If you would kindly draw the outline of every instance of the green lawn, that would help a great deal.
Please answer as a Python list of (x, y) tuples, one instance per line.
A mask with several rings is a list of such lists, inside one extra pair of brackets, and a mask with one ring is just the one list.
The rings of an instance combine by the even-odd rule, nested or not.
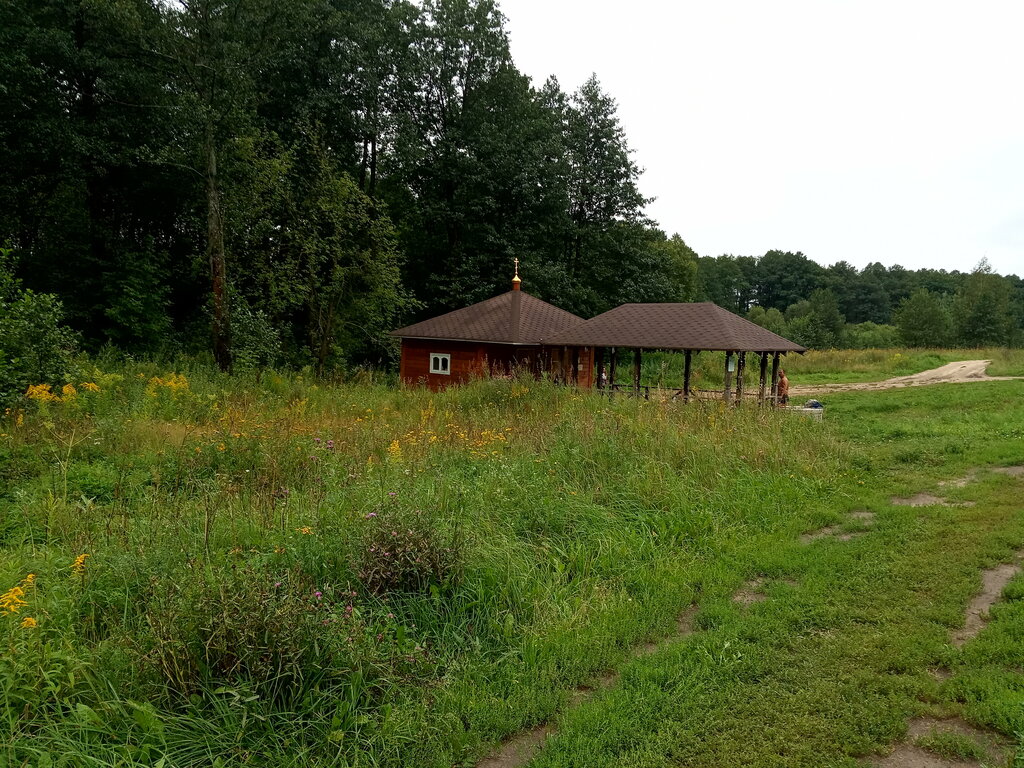
[[(970, 469), (1024, 462), (1024, 385), (1011, 383), (832, 396), (828, 401), (828, 420), (839, 435), (865, 448), (857, 454), (865, 485), (847, 499), (849, 508), (875, 511), (877, 520), (862, 537), (844, 543), (828, 538), (804, 545), (784, 529), (747, 553), (746, 572), (767, 576), (769, 601), (743, 608), (730, 601), (728, 589), (715, 584), (698, 594), (700, 632), (628, 666), (621, 685), (563, 716), (559, 735), (531, 766), (790, 765), (848, 765), (901, 739), (908, 718), (917, 714), (961, 714), (974, 723), (1012, 736), (1024, 730), (1024, 602), (1024, 581), (1017, 579), (1007, 590), (1008, 603), (996, 607), (994, 623), (959, 653), (949, 645), (949, 631), (962, 623), (964, 606), (979, 584), (980, 569), (1007, 560), (1024, 545), (1024, 481), (983, 471), (963, 489), (936, 488), (937, 479), (961, 477)], [(906, 495), (927, 489), (953, 500), (974, 500), (974, 507), (902, 508), (889, 504), (890, 495)], [(941, 684), (928, 670), (948, 666), (955, 675)]]
[[(1024, 463), (1024, 381), (828, 396), (824, 423), (772, 412), (606, 399), (527, 381), (483, 383), (437, 395), (367, 385), (329, 386), (270, 372), (257, 382), (222, 377), (200, 367), (178, 374), (143, 365), (93, 374), (69, 393), (28, 402), (0, 424), (0, 591), (22, 585), (22, 607), (0, 619), (2, 704), (10, 734), (0, 765), (248, 765), (469, 766), (508, 736), (548, 720), (558, 729), (532, 766), (847, 765), (900, 739), (908, 718), (922, 711), (952, 712), (1011, 736), (1022, 730), (1024, 611), (1013, 600), (997, 608), (994, 624), (959, 652), (947, 641), (984, 569), (1024, 546), (1023, 480), (980, 470), (974, 483), (938, 493), (975, 507), (896, 507), (890, 496), (937, 489), (936, 482), (979, 468)], [(677, 615), (694, 602), (697, 631), (636, 659), (637, 645), (671, 636)], [(570, 707), (575, 691), (613, 669), (623, 672), (617, 683)], [(732, 593), (757, 576), (768, 599), (745, 607), (732, 602)], [(801, 543), (799, 535), (833, 523), (858, 538)], [(941, 685), (927, 670), (947, 666), (954, 676)], [(846, 516), (852, 509), (874, 512), (873, 525)], [(1024, 584), (1012, 583), (1007, 596), (1024, 596)]]

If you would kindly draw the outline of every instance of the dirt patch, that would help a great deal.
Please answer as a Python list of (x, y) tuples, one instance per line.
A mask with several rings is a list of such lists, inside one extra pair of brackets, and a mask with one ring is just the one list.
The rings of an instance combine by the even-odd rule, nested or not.
[(937, 485), (940, 487), (944, 487), (963, 488), (977, 479), (977, 470), (971, 470), (968, 474), (960, 478), (950, 480), (940, 481)]
[(948, 681), (952, 677), (952, 673), (949, 669), (942, 667), (929, 669), (929, 675), (934, 679), (940, 682)]
[(1024, 477), (1024, 465), (1019, 466), (1014, 466), (996, 468), (992, 471), (1012, 477)]
[(831, 525), (812, 532), (803, 534), (800, 538), (801, 543), (809, 543), (816, 540), (829, 537), (834, 536), (840, 531), (840, 525)]
[(996, 381), (1020, 379), (1024, 377), (996, 377), (988, 376), (986, 370), (991, 361), (987, 360), (973, 360), (950, 363), (938, 368), (912, 375), (891, 378), (883, 381), (846, 384), (833, 384), (798, 386), (791, 387), (790, 392), (791, 396), (800, 396), (825, 392), (862, 391), (879, 390), (944, 383), (964, 383), (984, 381)]
[(918, 507), (935, 506), (951, 506), (944, 498), (938, 497), (931, 494), (922, 492), (909, 497), (892, 497), (890, 501), (893, 505), (902, 506)]
[(678, 639), (692, 634), (695, 630), (695, 619), (698, 609), (697, 605), (691, 605), (677, 617), (676, 627), (672, 634), (657, 642), (647, 642), (635, 648), (633, 653), (635, 657), (650, 655)]
[(489, 756), (477, 764), (477, 768), (517, 768), (525, 764), (532, 759), (544, 744), (548, 737), (554, 730), (553, 726), (546, 724), (530, 730), (520, 733), (505, 743)]
[(748, 605), (761, 602), (767, 600), (767, 596), (762, 590), (767, 580), (761, 576), (747, 581), (742, 588), (733, 595), (732, 600), (737, 603), (743, 605)]
[(871, 765), (881, 768), (980, 768), (984, 765), (996, 766), (1006, 765), (1010, 755), (1010, 743), (998, 734), (977, 728), (958, 718), (945, 719), (917, 718), (909, 723), (906, 741), (896, 746), (891, 754), (871, 759)]
[[(801, 535), (800, 539), (801, 543), (809, 543), (820, 539), (832, 537), (839, 541), (846, 542), (863, 535), (863, 532), (853, 532), (841, 533), (841, 525), (835, 524)], [(875, 513), (865, 510), (856, 510), (849, 513), (848, 518), (861, 523), (862, 525), (869, 526), (873, 524), (875, 517)]]
[[(982, 572), (983, 590), (971, 600), (966, 610), (964, 627), (954, 632), (952, 636), (952, 642), (955, 647), (961, 647), (980, 632), (987, 622), (987, 614), (992, 605), (1000, 599), (1003, 590), (1009, 581), (1016, 575), (1021, 572), (1021, 566), (1017, 563), (1006, 563)], [(1022, 552), (1018, 554), (1016, 559), (1020, 560)]]

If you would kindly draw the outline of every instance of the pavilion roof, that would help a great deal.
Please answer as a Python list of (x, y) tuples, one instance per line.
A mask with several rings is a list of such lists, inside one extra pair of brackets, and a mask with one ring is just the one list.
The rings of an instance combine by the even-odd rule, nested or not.
[(717, 351), (787, 352), (803, 353), (807, 349), (710, 302), (696, 303), (667, 303), (625, 304), (544, 339), (544, 344), (554, 346), (582, 346)]
[(405, 338), (417, 338), (475, 341), (493, 343), (537, 345), (544, 339), (583, 322), (581, 318), (520, 290), (512, 290), (481, 302), (393, 331), (390, 335)]

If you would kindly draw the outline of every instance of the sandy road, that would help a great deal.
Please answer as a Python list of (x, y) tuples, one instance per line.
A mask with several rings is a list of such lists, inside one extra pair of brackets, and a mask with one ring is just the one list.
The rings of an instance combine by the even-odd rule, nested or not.
[(792, 386), (790, 390), (791, 396), (830, 392), (879, 390), (943, 383), (963, 383), (1023, 379), (1024, 377), (995, 377), (987, 375), (986, 370), (991, 361), (987, 360), (971, 360), (954, 362), (934, 369), (911, 375), (891, 378), (884, 381), (842, 384), (830, 384), (799, 386)]

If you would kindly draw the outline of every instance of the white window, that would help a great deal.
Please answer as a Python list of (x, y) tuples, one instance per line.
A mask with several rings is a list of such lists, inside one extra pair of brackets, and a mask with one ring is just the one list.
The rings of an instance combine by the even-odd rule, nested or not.
[(446, 354), (430, 353), (430, 373), (435, 374), (450, 375), (450, 354)]

